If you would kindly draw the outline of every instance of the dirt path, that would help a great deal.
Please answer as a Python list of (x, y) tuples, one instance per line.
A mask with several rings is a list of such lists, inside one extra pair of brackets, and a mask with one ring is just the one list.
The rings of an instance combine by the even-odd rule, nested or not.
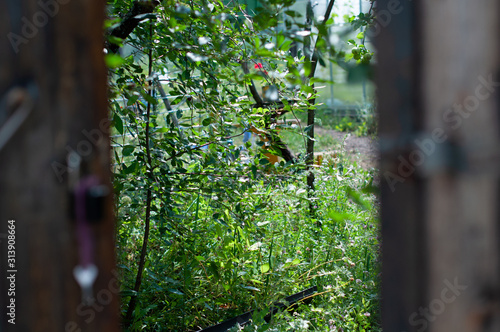
[[(351, 160), (355, 161), (365, 169), (375, 168), (378, 167), (379, 158), (378, 151), (378, 144), (376, 140), (370, 137), (359, 137), (352, 133), (341, 132), (334, 130), (317, 127), (316, 126), (315, 131), (318, 135), (329, 135), (331, 136), (340, 143), (344, 141), (344, 150)], [(334, 150), (340, 150), (340, 147)]]

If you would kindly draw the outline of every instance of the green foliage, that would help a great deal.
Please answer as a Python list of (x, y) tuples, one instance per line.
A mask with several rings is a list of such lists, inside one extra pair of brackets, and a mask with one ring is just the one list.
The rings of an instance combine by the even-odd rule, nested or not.
[(338, 125), (335, 126), (335, 129), (341, 131), (354, 131), (354, 123), (352, 118), (346, 116), (341, 119)]
[[(328, 331), (330, 320), (347, 331), (363, 328), (373, 331), (378, 328), (378, 266), (377, 213), (373, 196), (357, 194), (365, 188), (367, 192), (372, 188), (373, 174), (348, 165), (345, 160), (332, 160), (324, 162), (329, 165), (317, 171), (318, 186), (317, 219), (309, 218), (306, 190), (298, 177), (267, 176), (253, 183), (249, 178), (239, 178), (241, 185), (237, 187), (227, 179), (219, 178), (226, 186), (207, 180), (195, 190), (172, 192), (170, 198), (175, 203), (170, 217), (158, 214), (154, 218), (145, 285), (140, 293), (141, 304), (136, 315), (136, 327), (146, 326), (150, 329), (175, 330), (189, 330), (208, 326), (255, 308), (266, 308), (274, 302), (312, 285), (318, 285), (321, 295), (316, 297), (311, 307), (302, 306), (292, 320), (296, 324), (298, 319), (307, 321), (318, 330)], [(119, 260), (124, 272), (123, 285), (127, 288), (133, 286), (135, 259), (139, 253), (141, 213), (137, 213), (144, 198), (137, 192), (129, 192), (119, 198), (120, 224), (118, 237), (120, 250)], [(270, 326), (256, 320), (261, 330), (289, 326), (291, 317), (284, 315), (276, 318)], [(160, 210), (164, 201), (156, 200), (154, 210)], [(131, 293), (123, 292), (124, 300)], [(181, 317), (183, 328), (179, 328)], [(322, 226), (316, 227), (318, 220)]]
[(335, 129), (339, 131), (348, 132), (354, 132), (358, 136), (367, 136), (372, 135), (376, 133), (376, 129), (375, 124), (372, 118), (362, 119), (358, 119), (346, 116), (341, 118), (339, 122), (335, 125)]
[(377, 134), (377, 119), (375, 111), (373, 107), (369, 107), (367, 108), (358, 110), (350, 116), (345, 116), (341, 117), (332, 115), (331, 114), (328, 116), (326, 121), (323, 121), (326, 127), (345, 132), (352, 132), (359, 136), (373, 136)]
[[(310, 106), (308, 102), (316, 93), (308, 76), (311, 69), (311, 57), (306, 46), (293, 57), (290, 49), (309, 38), (316, 38), (320, 66), (327, 61), (345, 61), (345, 53), (335, 51), (329, 40), (328, 29), (333, 20), (324, 23), (312, 22), (318, 32), (310, 32), (298, 13), (289, 11), (284, 22), (281, 12), (292, 3), (288, 0), (263, 1), (252, 18), (238, 3), (207, 0), (187, 3), (164, 1), (151, 13), (140, 15), (141, 22), (125, 41), (110, 38), (110, 42), (125, 45), (122, 55), (106, 55), (106, 62), (110, 70), (110, 101), (113, 118), (114, 187), (116, 196), (118, 260), (121, 269), (123, 314), (131, 297), (139, 297), (129, 330), (190, 331), (213, 324), (251, 309), (268, 307), (271, 303), (310, 285), (317, 285), (323, 294), (317, 297), (311, 307), (299, 309), (300, 318), (318, 330), (327, 330), (329, 324), (322, 316), (335, 321), (336, 326), (351, 330), (378, 329), (378, 264), (377, 219), (373, 196), (356, 194), (360, 189), (370, 187), (373, 175), (349, 165), (343, 160), (333, 159), (317, 170), (317, 198), (308, 198), (303, 161), (271, 164), (265, 154), (281, 154), (275, 147), (263, 141), (254, 148), (238, 144), (246, 128), (254, 127), (268, 137), (277, 136), (279, 127), (270, 121), (277, 102), (294, 118)], [(134, 286), (143, 239), (146, 210), (150, 211), (151, 228), (141, 289), (135, 293)], [(132, 5), (132, 1), (108, 1), (110, 20), (105, 24), (109, 30), (116, 25)], [(266, 107), (256, 107), (249, 88), (252, 84), (268, 90)], [(284, 314), (268, 327), (279, 329), (289, 323)], [(158, 79), (169, 96), (167, 104), (159, 94)], [(294, 25), (302, 34), (279, 28)], [(308, 209), (311, 202), (315, 204), (316, 216), (311, 216)], [(148, 189), (151, 193), (151, 206), (145, 206)], [(307, 130), (295, 134), (303, 143)]]

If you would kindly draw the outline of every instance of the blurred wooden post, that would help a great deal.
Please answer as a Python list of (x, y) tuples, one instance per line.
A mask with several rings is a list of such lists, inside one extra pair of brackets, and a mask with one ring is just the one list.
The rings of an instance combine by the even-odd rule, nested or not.
[(409, 316), (425, 303), (426, 275), (425, 255), (424, 218), (422, 203), (423, 197), (423, 184), (417, 174), (408, 171), (406, 166), (401, 166), (401, 158), (407, 159), (412, 150), (411, 139), (417, 135), (423, 114), (418, 108), (418, 86), (419, 54), (416, 41), (415, 2), (404, 1), (395, 9), (389, 12), (388, 1), (378, 1), (379, 17), (376, 25), (370, 31), (375, 35), (378, 54), (378, 65), (376, 69), (379, 116), (379, 131), (381, 162), (381, 209), (383, 245), (382, 250), (383, 267), (382, 272), (382, 308), (383, 330), (389, 332), (416, 331), (409, 323)]
[[(105, 199), (104, 218), (92, 228), (95, 239), (95, 263), (100, 270), (94, 287), (95, 302), (91, 307), (81, 304), (81, 291), (73, 276), (73, 269), (78, 262), (75, 222), (70, 218), (68, 176), (72, 174), (66, 160), (69, 152), (74, 151), (81, 156), (89, 173), (95, 175), (112, 193), (110, 181), (106, 70), (103, 59), (103, 39), (104, 1), (60, 0), (8, 0), (0, 2), (0, 252), (0, 331), (119, 331), (119, 308), (117, 280), (114, 271), (114, 226), (111, 195)], [(7, 264), (7, 233), (9, 220), (15, 220), (15, 287), (7, 277), (12, 267)], [(15, 299), (15, 325), (12, 324), (12, 309), (6, 308)]]
[(374, 29), (378, 51), (377, 83), (380, 120), (383, 256), (383, 273), (382, 310), (384, 331), (500, 331), (500, 138), (500, 105), (499, 2), (494, 0), (476, 1), (456, 0), (434, 1), (430, 0), (414, 1), (379, 0), (379, 27)]

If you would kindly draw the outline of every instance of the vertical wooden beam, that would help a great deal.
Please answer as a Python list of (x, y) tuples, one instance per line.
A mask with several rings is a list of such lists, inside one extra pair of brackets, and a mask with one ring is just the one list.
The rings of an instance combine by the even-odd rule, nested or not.
[[(95, 175), (111, 192), (109, 160), (109, 143), (107, 114), (106, 71), (103, 60), (103, 39), (104, 1), (60, 0), (8, 0), (0, 3), (0, 137), (11, 129), (10, 139), (0, 149), (0, 293), (0, 330), (11, 331), (115, 331), (119, 330), (118, 313), (117, 281), (114, 273), (114, 226), (111, 195), (105, 199), (104, 218), (91, 229), (95, 239), (95, 263), (100, 270), (94, 287), (95, 303), (91, 306), (81, 305), (81, 292), (73, 276), (73, 268), (79, 263), (75, 223), (70, 216), (70, 208), (68, 175), (74, 174), (66, 161), (69, 151), (74, 151), (81, 156), (88, 173)], [(6, 296), (11, 284), (5, 279), (8, 268), (6, 257), (7, 241), (1, 235), (7, 233), (7, 220), (15, 220), (15, 276), (15, 296)], [(19, 127), (5, 124), (19, 113), (19, 104), (27, 110), (27, 116)], [(10, 309), (5, 309), (13, 297), (15, 301), (15, 325), (8, 322)]]
[(500, 331), (500, 257), (499, 204), (500, 138), (499, 91), (500, 87), (499, 20), (500, 10), (498, 1), (434, 0), (412, 1), (379, 0), (378, 27), (373, 29), (377, 34), (378, 62), (377, 78), (380, 119), (383, 255), (383, 331)]
[(376, 77), (379, 114), (379, 136), (381, 159), (380, 171), (381, 181), (381, 211), (383, 244), (382, 251), (383, 266), (382, 273), (382, 314), (384, 331), (417, 331), (410, 323), (409, 318), (424, 302), (426, 266), (424, 261), (425, 247), (422, 201), (423, 197), (423, 182), (408, 162), (412, 152), (412, 140), (419, 132), (422, 121), (418, 98), (419, 62), (417, 9), (415, 2), (407, 1), (382, 0), (377, 2), (378, 11), (376, 25), (368, 30), (374, 35), (378, 52), (378, 65), (376, 69)]
[(424, 129), (430, 139), (435, 131), (443, 132), (443, 141), (439, 143), (429, 140), (428, 146), (435, 145), (435, 150), (427, 156), (426, 174), (428, 183), (425, 197), (429, 263), (428, 285), (429, 317), (426, 321), (429, 331), (500, 331), (500, 299), (499, 204), (500, 142), (499, 138), (500, 54), (500, 3), (494, 0), (476, 1), (456, 0), (434, 1), (426, 0), (421, 2), (423, 18), (422, 33), (423, 64), (422, 94), (426, 118)]

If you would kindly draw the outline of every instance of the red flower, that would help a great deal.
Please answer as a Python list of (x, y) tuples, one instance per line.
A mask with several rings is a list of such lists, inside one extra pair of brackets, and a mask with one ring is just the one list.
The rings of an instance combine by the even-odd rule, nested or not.
[(266, 75), (268, 74), (266, 70), (262, 70), (263, 68), (263, 67), (262, 63), (258, 63), (254, 65), (254, 68), (259, 70), (265, 74)]

